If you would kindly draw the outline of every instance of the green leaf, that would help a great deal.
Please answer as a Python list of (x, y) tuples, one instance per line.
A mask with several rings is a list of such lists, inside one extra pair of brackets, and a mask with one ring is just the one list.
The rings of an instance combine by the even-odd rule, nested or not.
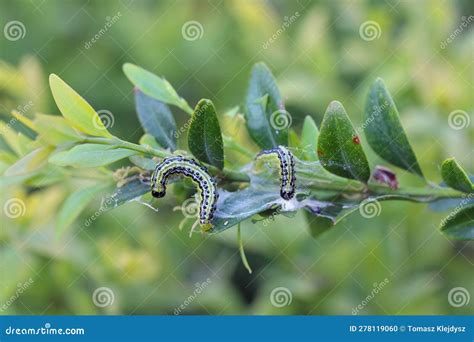
[(224, 163), (224, 157), (222, 136), (219, 124), (213, 103), (209, 99), (201, 99), (194, 110), (188, 132), (188, 145), (189, 149), (195, 157), (201, 161), (215, 166), (222, 170)]
[(70, 124), (82, 132), (93, 136), (108, 137), (113, 137), (107, 130), (103, 124), (99, 116), (89, 103), (87, 102), (75, 91), (60, 78), (56, 74), (51, 74), (49, 78), (50, 86), (55, 102), (62, 114)]
[(74, 147), (69, 150), (59, 152), (50, 157), (49, 162), (61, 166), (72, 166), (78, 168), (87, 168), (103, 166), (128, 157), (138, 153), (131, 150), (120, 148), (116, 148), (110, 145), (96, 144), (83, 144)]
[(154, 170), (156, 167), (157, 163), (151, 159), (143, 157), (138, 155), (134, 155), (129, 158), (132, 163), (137, 166), (145, 170)]
[(91, 187), (78, 190), (69, 195), (64, 202), (59, 211), (58, 214), (56, 226), (56, 237), (59, 237), (63, 233), (65, 229), (71, 225), (74, 221), (93, 199), (100, 193), (106, 189), (109, 185), (104, 186), (96, 185)]
[(301, 137), (301, 148), (303, 151), (304, 156), (306, 160), (315, 161), (319, 159), (317, 155), (317, 144), (319, 135), (319, 131), (316, 124), (310, 115), (306, 115), (303, 125)]
[(153, 136), (163, 148), (168, 148), (172, 151), (176, 150), (176, 124), (173, 116), (169, 108), (166, 104), (155, 99), (145, 94), (137, 88), (135, 94), (136, 111), (137, 111), (139, 120), (145, 132)]
[(4, 173), (4, 176), (18, 176), (30, 174), (36, 171), (46, 164), (48, 157), (53, 149), (50, 147), (41, 147), (34, 150), (23, 157), (10, 166)]
[(46, 142), (48, 144), (55, 146), (59, 145), (63, 143), (79, 141), (84, 138), (80, 136), (73, 128), (69, 126), (67, 122), (64, 118), (60, 116), (40, 114), (36, 114), (34, 122), (37, 131), (39, 135), (39, 140)]
[(278, 191), (270, 191), (260, 188), (249, 188), (234, 192), (219, 191), (219, 199), (217, 205), (217, 210), (214, 216), (213, 222), (213, 228), (210, 233), (218, 233), (223, 231), (254, 215), (267, 210), (278, 207), (281, 200)]
[(124, 73), (134, 86), (140, 89), (145, 94), (167, 104), (175, 105), (188, 113), (192, 113), (192, 109), (185, 100), (180, 97), (172, 86), (167, 80), (156, 75), (142, 68), (130, 63), (123, 64)]
[(272, 73), (264, 63), (256, 63), (252, 70), (246, 98), (246, 108), (245, 112), (246, 122), (250, 135), (255, 142), (263, 149), (268, 149), (279, 145), (288, 146), (288, 128), (291, 123), (291, 117), (284, 107), (284, 104)]
[[(464, 198), (442, 198), (433, 202), (429, 203), (429, 208), (434, 211), (441, 212), (453, 209), (457, 207), (462, 207), (470, 204), (474, 204), (474, 196), (467, 196)], [(470, 182), (474, 184), (474, 176), (469, 176)], [(446, 185), (443, 181), (439, 186), (446, 187)]]
[(466, 173), (460, 165), (456, 161), (453, 157), (445, 160), (442, 164), (441, 169), (441, 174), (444, 181), (448, 186), (454, 189), (464, 192), (469, 193), (474, 191), (474, 186)]
[(440, 229), (445, 234), (450, 237), (458, 239), (469, 240), (474, 240), (474, 205), (472, 205), (453, 212), (447, 217), (442, 221)]
[(332, 101), (328, 107), (324, 116), (318, 141), (318, 149), (319, 158), (324, 168), (332, 173), (345, 178), (356, 179), (363, 182), (367, 182), (370, 177), (370, 169), (364, 152), (361, 146), (360, 139), (357, 135), (341, 103), (337, 101)]
[(101, 205), (105, 210), (109, 210), (117, 207), (138, 197), (150, 191), (150, 185), (144, 183), (139, 180), (132, 180), (121, 187), (115, 189), (110, 193), (104, 196)]
[(334, 226), (334, 222), (329, 218), (314, 215), (309, 212), (305, 211), (305, 215), (310, 233), (313, 238), (317, 238)]
[(382, 79), (378, 78), (374, 83), (370, 91), (366, 104), (364, 120), (364, 126), (365, 132), (368, 142), (374, 151), (382, 158), (392, 164), (423, 177), (422, 171), (420, 167), (400, 121), (399, 113), (391, 96), (384, 84)]

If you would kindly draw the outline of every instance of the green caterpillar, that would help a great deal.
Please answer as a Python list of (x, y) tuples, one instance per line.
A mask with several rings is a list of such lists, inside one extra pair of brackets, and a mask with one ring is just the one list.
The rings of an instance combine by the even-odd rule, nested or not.
[(294, 158), (292, 154), (286, 147), (282, 146), (278, 146), (277, 148), (273, 148), (268, 150), (263, 150), (257, 155), (256, 159), (264, 158), (272, 155), (276, 155), (279, 160), (280, 184), (280, 195), (283, 199), (288, 200), (294, 197), (296, 186), (295, 167), (295, 163)]
[(209, 231), (212, 227), (212, 220), (216, 209), (216, 205), (218, 198), (215, 179), (210, 175), (207, 169), (199, 164), (195, 160), (185, 158), (181, 156), (174, 156), (166, 158), (156, 166), (151, 178), (151, 192), (154, 197), (159, 198), (166, 196), (166, 185), (169, 178), (181, 175), (190, 178), (198, 188), (199, 204), (199, 222), (203, 231)]

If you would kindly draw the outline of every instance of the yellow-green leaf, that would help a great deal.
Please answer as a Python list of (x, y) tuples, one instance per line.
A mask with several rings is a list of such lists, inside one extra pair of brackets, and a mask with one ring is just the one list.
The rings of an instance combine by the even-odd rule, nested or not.
[(64, 231), (67, 227), (71, 225), (92, 200), (96, 198), (100, 193), (106, 189), (110, 185), (97, 185), (90, 187), (82, 189), (72, 193), (64, 202), (58, 213), (57, 221), (56, 226), (56, 237), (59, 237)]
[(63, 143), (79, 141), (84, 138), (78, 134), (76, 130), (69, 126), (67, 122), (64, 118), (60, 116), (40, 114), (36, 114), (34, 122), (37, 131), (39, 135), (39, 140), (43, 141), (51, 145), (56, 146)]
[(50, 157), (49, 162), (61, 166), (72, 166), (78, 168), (86, 168), (102, 166), (106, 165), (131, 156), (138, 153), (129, 149), (119, 148), (110, 145), (94, 144), (83, 144), (74, 147), (69, 150), (59, 152)]
[(113, 137), (107, 130), (103, 124), (99, 116), (89, 103), (86, 101), (75, 91), (60, 78), (56, 74), (51, 74), (49, 80), (53, 97), (60, 111), (69, 123), (82, 132), (92, 136), (109, 137)]

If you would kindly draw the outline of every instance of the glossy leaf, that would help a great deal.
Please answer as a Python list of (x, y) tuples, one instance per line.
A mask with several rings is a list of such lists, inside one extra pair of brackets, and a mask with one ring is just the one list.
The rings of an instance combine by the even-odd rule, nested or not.
[(138, 89), (135, 89), (135, 102), (139, 120), (145, 132), (153, 136), (160, 145), (164, 148), (168, 148), (173, 152), (176, 148), (176, 122), (169, 108), (166, 104), (147, 95)]
[(132, 84), (139, 89), (145, 94), (158, 100), (164, 103), (174, 105), (184, 110), (185, 112), (192, 113), (192, 108), (190, 108), (186, 101), (180, 97), (172, 86), (167, 80), (133, 64), (127, 63), (123, 65), (123, 71)]
[(375, 152), (382, 158), (392, 164), (423, 177), (423, 174), (416, 157), (400, 121), (399, 113), (391, 96), (384, 84), (379, 77), (374, 83), (370, 91), (366, 104), (364, 119), (364, 124), (365, 134), (370, 145)]
[(250, 187), (240, 191), (232, 192), (220, 191), (217, 206), (217, 210), (214, 216), (212, 233), (217, 233), (225, 230), (254, 215), (267, 210), (278, 207), (279, 203), (282, 201), (279, 195), (278, 191), (270, 191), (259, 188), (254, 188)]
[(196, 158), (201, 161), (215, 166), (221, 169), (223, 168), (224, 162), (223, 142), (219, 123), (213, 103), (210, 100), (204, 99), (199, 101), (194, 111), (188, 131), (188, 145), (189, 149)]
[(264, 63), (257, 63), (252, 69), (249, 86), (247, 91), (245, 112), (246, 122), (250, 135), (255, 142), (263, 149), (267, 149), (281, 145), (288, 146), (288, 130), (289, 124), (284, 123), (286, 119), (288, 123), (291, 123), (291, 118), (285, 110), (282, 98), (276, 84), (276, 82), (271, 72)]
[(453, 157), (445, 160), (442, 164), (441, 169), (441, 174), (444, 181), (448, 186), (454, 189), (467, 193), (474, 192), (474, 186), (466, 173)]
[(138, 153), (131, 150), (120, 148), (115, 148), (114, 146), (98, 144), (83, 144), (74, 147), (69, 150), (57, 152), (48, 160), (52, 163), (61, 166), (72, 166), (78, 168), (88, 168), (102, 166), (106, 165), (131, 156)]
[(370, 169), (364, 152), (360, 143), (360, 138), (356, 133), (341, 103), (333, 100), (328, 107), (324, 116), (318, 141), (318, 147), (317, 149), (320, 161), (325, 169), (334, 174), (346, 178), (355, 179), (366, 183), (370, 177)]
[(308, 115), (305, 118), (303, 125), (301, 136), (301, 148), (303, 151), (304, 156), (306, 160), (314, 161), (318, 161), (317, 150), (317, 144), (319, 135), (319, 131), (316, 124), (312, 118), (312, 117)]
[(440, 229), (445, 234), (450, 237), (458, 239), (469, 240), (474, 240), (474, 205), (472, 205), (459, 210), (452, 213), (442, 221)]
[(99, 116), (89, 103), (82, 98), (82, 97), (60, 78), (56, 74), (51, 74), (49, 80), (52, 93), (57, 106), (62, 114), (70, 124), (82, 132), (93, 136), (106, 137), (112, 137), (103, 124)]
[(56, 237), (58, 237), (63, 233), (65, 229), (71, 225), (92, 200), (94, 200), (101, 192), (105, 190), (107, 186), (101, 185), (103, 186), (97, 185), (94, 186), (78, 190), (69, 195), (64, 202), (61, 207), (58, 213), (57, 221), (56, 226)]

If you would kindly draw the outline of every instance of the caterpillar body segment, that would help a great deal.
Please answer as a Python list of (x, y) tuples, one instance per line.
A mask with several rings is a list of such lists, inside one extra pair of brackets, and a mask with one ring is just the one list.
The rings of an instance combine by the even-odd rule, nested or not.
[(279, 147), (261, 151), (257, 156), (256, 159), (262, 159), (274, 155), (278, 158), (279, 162), (280, 188), (280, 195), (283, 199), (288, 200), (294, 197), (296, 188), (295, 186), (296, 182), (295, 171), (295, 163), (293, 154), (284, 146), (277, 146)]
[(197, 186), (199, 201), (199, 222), (203, 231), (209, 231), (212, 227), (212, 220), (215, 212), (218, 195), (215, 181), (206, 168), (198, 163), (194, 160), (180, 156), (172, 156), (165, 159), (156, 166), (151, 178), (151, 192), (154, 197), (159, 198), (166, 196), (166, 188), (168, 180), (172, 177), (183, 176), (191, 179), (193, 183)]

